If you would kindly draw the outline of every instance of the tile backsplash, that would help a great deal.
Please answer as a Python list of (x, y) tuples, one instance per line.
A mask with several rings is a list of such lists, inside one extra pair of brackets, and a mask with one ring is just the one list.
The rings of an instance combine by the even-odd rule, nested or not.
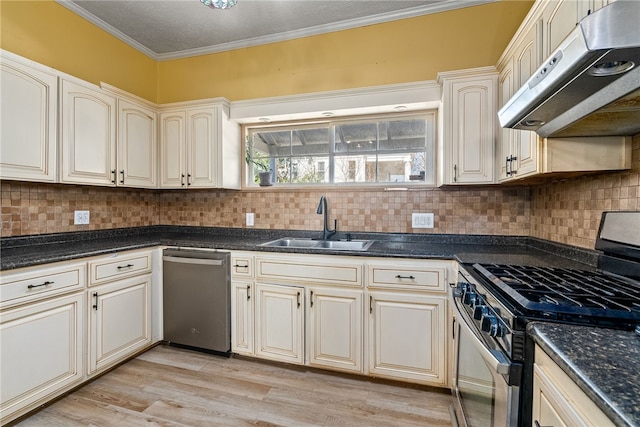
[[(216, 190), (142, 190), (4, 181), (0, 184), (2, 237), (163, 224), (232, 227), (244, 227), (246, 212), (255, 213), (255, 228), (322, 230), (322, 216), (315, 213), (321, 194), (328, 198), (330, 224), (337, 217), (339, 230), (370, 232), (397, 232), (510, 235), (531, 236), (593, 249), (601, 212), (605, 210), (640, 210), (640, 136), (635, 136), (633, 144), (631, 170), (548, 182), (530, 187), (433, 188), (402, 191), (337, 189), (323, 190), (238, 191)], [(434, 213), (435, 227), (431, 229), (411, 229), (411, 212)], [(73, 225), (73, 210), (91, 210), (90, 225)]]

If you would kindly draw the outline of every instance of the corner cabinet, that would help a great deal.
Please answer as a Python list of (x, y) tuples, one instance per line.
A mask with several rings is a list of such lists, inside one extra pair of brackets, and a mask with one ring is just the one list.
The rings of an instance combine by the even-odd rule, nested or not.
[(238, 125), (229, 121), (229, 107), (227, 103), (219, 102), (214, 104), (191, 106), (184, 106), (180, 108), (164, 108), (160, 114), (160, 188), (218, 188), (239, 189), (241, 185), (241, 139)]
[(495, 143), (496, 139), (497, 87), (498, 72), (492, 67), (455, 71), (438, 74), (438, 80), (442, 85), (442, 102), (441, 107), (442, 133), (440, 137), (438, 154), (440, 167), (438, 179), (438, 185), (465, 184), (491, 184), (495, 183), (494, 174)]
[(57, 97), (58, 81), (55, 71), (7, 52), (0, 50), (0, 86), (2, 90), (0, 110), (0, 179), (46, 182), (54, 182), (57, 178)]

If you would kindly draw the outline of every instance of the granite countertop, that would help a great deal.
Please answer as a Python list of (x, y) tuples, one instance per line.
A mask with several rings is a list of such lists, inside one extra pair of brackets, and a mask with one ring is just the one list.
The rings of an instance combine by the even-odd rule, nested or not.
[[(173, 226), (152, 226), (146, 227), (29, 236), (0, 239), (0, 270), (9, 270), (24, 267), (159, 245), (229, 250), (322, 254), (377, 257), (428, 258), (455, 259), (463, 263), (503, 263), (556, 266), (570, 268), (592, 268), (597, 258), (594, 251), (582, 250), (527, 237), (502, 236), (381, 233), (350, 233), (353, 239), (376, 240), (367, 251), (353, 251), (272, 247), (264, 247), (259, 244), (283, 237), (318, 237), (318, 232), (287, 230), (236, 229), (228, 228)], [(346, 238), (346, 234), (340, 232), (334, 239)]]
[(640, 337), (632, 331), (613, 330), (586, 326), (581, 326), (543, 322), (533, 322), (528, 325), (527, 330), (534, 340), (577, 384), (617, 426), (640, 426)]

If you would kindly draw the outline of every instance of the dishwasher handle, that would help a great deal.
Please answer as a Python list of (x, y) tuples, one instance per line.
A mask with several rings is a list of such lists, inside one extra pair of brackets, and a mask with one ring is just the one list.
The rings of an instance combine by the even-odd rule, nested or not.
[(209, 265), (220, 266), (224, 265), (224, 260), (213, 259), (195, 258), (190, 258), (170, 256), (163, 256), (163, 261), (170, 262), (188, 264)]

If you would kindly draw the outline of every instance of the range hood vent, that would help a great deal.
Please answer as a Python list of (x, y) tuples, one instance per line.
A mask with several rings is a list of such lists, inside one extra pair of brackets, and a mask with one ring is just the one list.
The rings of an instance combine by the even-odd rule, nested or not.
[(584, 18), (534, 74), (499, 111), (498, 116), (502, 127), (536, 131), (541, 137), (612, 136), (632, 136), (640, 133), (640, 0), (618, 0)]

